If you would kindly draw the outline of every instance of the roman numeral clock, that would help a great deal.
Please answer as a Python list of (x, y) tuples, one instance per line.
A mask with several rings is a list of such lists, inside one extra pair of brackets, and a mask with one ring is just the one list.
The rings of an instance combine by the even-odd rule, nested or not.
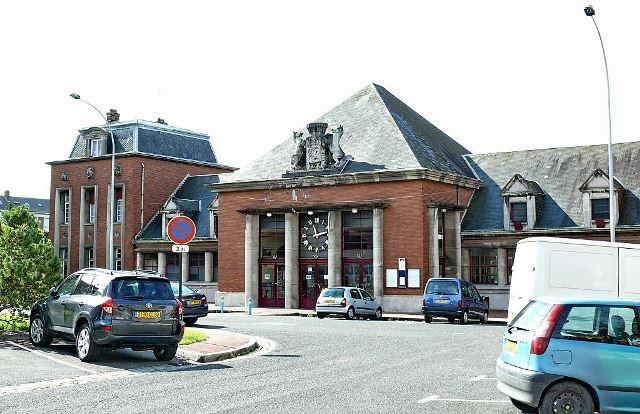
[(327, 249), (328, 245), (327, 220), (317, 217), (316, 218), (310, 219), (304, 224), (301, 234), (302, 242), (303, 245), (308, 251), (313, 252), (315, 257), (317, 258), (319, 253)]

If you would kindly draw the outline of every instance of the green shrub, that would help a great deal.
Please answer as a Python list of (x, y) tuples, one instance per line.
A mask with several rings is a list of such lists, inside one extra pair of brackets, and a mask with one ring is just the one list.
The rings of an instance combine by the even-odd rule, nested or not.
[(19, 315), (10, 313), (4, 313), (0, 315), (0, 331), (5, 332), (28, 331), (29, 327), (29, 319), (23, 315)]
[(194, 343), (203, 341), (207, 339), (208, 335), (200, 331), (187, 328), (185, 331), (183, 338), (178, 345), (188, 345)]

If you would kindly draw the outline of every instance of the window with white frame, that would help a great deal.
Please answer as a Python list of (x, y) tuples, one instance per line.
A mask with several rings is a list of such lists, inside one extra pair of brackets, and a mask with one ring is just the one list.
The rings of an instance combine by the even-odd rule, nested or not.
[(122, 249), (120, 248), (115, 248), (114, 250), (115, 266), (115, 270), (122, 270)]
[(598, 220), (600, 219), (605, 220), (609, 220), (610, 216), (609, 211), (609, 198), (599, 198), (595, 199), (591, 198), (591, 206), (592, 220)]
[(114, 217), (115, 218), (115, 222), (120, 223), (122, 223), (123, 219), (124, 205), (123, 198), (123, 194), (122, 187), (118, 187), (116, 188), (115, 197), (116, 197)]
[(510, 217), (512, 223), (518, 222), (523, 223), (527, 223), (527, 202), (514, 202), (510, 204)]
[(95, 223), (96, 211), (95, 196), (95, 192), (93, 188), (85, 190), (85, 223), (90, 224)]
[(85, 267), (92, 268), (96, 267), (95, 266), (95, 262), (94, 251), (93, 247), (89, 247), (85, 248)]
[(102, 155), (102, 139), (91, 139), (90, 142), (90, 155), (93, 156), (98, 156)]
[(61, 215), (59, 219), (59, 224), (68, 224), (70, 220), (70, 197), (69, 190), (63, 190), (59, 192), (59, 203)]
[(66, 248), (60, 248), (59, 251), (59, 258), (61, 262), (62, 266), (62, 275), (67, 277), (68, 273), (68, 249)]

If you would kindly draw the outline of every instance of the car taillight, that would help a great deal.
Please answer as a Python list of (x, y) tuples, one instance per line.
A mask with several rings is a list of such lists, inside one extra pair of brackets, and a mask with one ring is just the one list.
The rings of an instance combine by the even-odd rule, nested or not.
[(201, 300), (202, 305), (207, 305), (207, 300), (206, 296), (203, 296)]
[(564, 309), (564, 305), (555, 304), (547, 315), (545, 319), (538, 328), (535, 333), (535, 336), (531, 343), (530, 353), (536, 355), (541, 355), (545, 353), (549, 344), (550, 339), (557, 322)]
[(113, 303), (112, 298), (108, 297), (105, 302), (100, 305), (100, 306), (104, 312), (110, 315), (112, 315), (113, 309)]
[(181, 301), (177, 299), (176, 299), (178, 315), (181, 316), (182, 316), (183, 312), (183, 305)]
[(340, 303), (341, 306), (346, 306), (346, 298), (343, 298)]

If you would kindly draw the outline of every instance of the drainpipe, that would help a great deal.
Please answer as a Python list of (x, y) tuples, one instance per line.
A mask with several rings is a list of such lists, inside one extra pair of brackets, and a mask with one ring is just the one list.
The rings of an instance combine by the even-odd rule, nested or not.
[(141, 213), (140, 220), (141, 220), (140, 224), (140, 228), (142, 228), (144, 224), (144, 188), (145, 172), (145, 168), (144, 163), (141, 163)]

